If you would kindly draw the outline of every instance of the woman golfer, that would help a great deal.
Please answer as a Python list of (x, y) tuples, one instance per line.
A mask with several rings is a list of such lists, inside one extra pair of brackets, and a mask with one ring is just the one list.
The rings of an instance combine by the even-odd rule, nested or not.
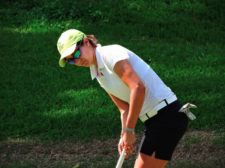
[(59, 62), (60, 67), (64, 67), (67, 62), (77, 66), (90, 67), (90, 71), (92, 79), (96, 78), (101, 87), (108, 93), (112, 100), (118, 108), (121, 114), (121, 121), (122, 125), (121, 138), (118, 147), (120, 154), (123, 148), (126, 152), (126, 157), (132, 153), (134, 149), (135, 137), (135, 128), (138, 118), (145, 124), (146, 128), (142, 141), (139, 148), (139, 152), (134, 167), (137, 168), (163, 168), (171, 158), (174, 150), (178, 142), (181, 138), (187, 128), (188, 120), (187, 116), (183, 113), (178, 112), (182, 106), (173, 91), (163, 83), (163, 82), (151, 68), (151, 67), (133, 52), (119, 45), (100, 46), (92, 35), (86, 35), (80, 31), (72, 29), (62, 33), (57, 43), (58, 50), (61, 56)]

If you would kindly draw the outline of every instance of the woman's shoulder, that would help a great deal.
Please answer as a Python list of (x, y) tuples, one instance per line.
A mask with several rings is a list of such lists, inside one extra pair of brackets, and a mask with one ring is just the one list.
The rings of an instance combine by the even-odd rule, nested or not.
[(99, 49), (101, 50), (98, 50), (102, 60), (107, 67), (111, 70), (113, 70), (113, 68), (116, 63), (117, 62), (121, 60), (128, 59), (129, 59), (129, 56), (127, 50), (122, 46), (117, 44), (113, 44), (111, 45), (101, 46)]
[(117, 52), (115, 53), (119, 52), (123, 52), (127, 50), (126, 48), (118, 44), (113, 44), (109, 45), (106, 45), (101, 47), (102, 50), (106, 52)]
[(109, 44), (111, 45), (106, 45), (101, 47), (107, 49), (114, 48), (118, 48), (116, 49), (122, 48), (126, 48), (118, 44)]

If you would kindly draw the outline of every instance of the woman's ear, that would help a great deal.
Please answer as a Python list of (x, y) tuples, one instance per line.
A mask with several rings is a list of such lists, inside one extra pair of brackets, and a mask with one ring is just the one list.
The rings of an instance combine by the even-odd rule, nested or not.
[(84, 44), (89, 45), (89, 41), (87, 37), (83, 37), (85, 38), (83, 40)]
[(91, 45), (87, 37), (84, 37), (83, 41), (85, 45), (89, 46), (87, 47), (91, 46)]

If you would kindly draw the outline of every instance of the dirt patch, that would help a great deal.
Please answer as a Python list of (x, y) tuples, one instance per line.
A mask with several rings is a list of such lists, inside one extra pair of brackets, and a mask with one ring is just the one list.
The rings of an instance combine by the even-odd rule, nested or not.
[[(216, 143), (218, 139), (223, 139), (224, 137), (224, 133), (217, 134), (213, 131), (209, 132), (210, 131), (188, 131), (181, 140), (177, 147), (176, 147), (172, 160), (169, 164), (170, 165), (177, 165), (178, 163), (185, 162), (190, 162), (193, 164), (203, 165), (200, 167), (206, 167), (208, 166), (213, 168), (214, 167), (224, 167), (225, 163), (224, 159), (225, 155), (225, 151), (224, 144), (218, 143)], [(211, 166), (210, 164), (217, 164), (219, 162), (224, 162), (217, 165), (213, 165)]]
[[(78, 142), (66, 141), (58, 143), (49, 142), (47, 143), (17, 139), (11, 139), (0, 142), (0, 168), (2, 164), (3, 165), (18, 164), (29, 164), (34, 166), (32, 167), (54, 167), (60, 163), (62, 165), (67, 165), (69, 168), (73, 165), (77, 165), (77, 167), (88, 161), (93, 161), (97, 163), (98, 161), (102, 163), (102, 156), (106, 162), (116, 163), (118, 156), (117, 147), (118, 139), (114, 138), (106, 141), (94, 140), (91, 142), (82, 143), (84, 142)], [(214, 162), (223, 162), (218, 165), (213, 167), (220, 167), (222, 164), (225, 165), (224, 159), (225, 155), (224, 142), (224, 133), (217, 134), (212, 131), (188, 131), (184, 136), (178, 145), (174, 153), (172, 161), (168, 165), (167, 167), (174, 167), (182, 162), (191, 162), (191, 164), (200, 163), (214, 164), (218, 164)], [(133, 163), (135, 159), (138, 147), (142, 136), (141, 134), (137, 134), (137, 140), (135, 148), (135, 152), (128, 160)]]

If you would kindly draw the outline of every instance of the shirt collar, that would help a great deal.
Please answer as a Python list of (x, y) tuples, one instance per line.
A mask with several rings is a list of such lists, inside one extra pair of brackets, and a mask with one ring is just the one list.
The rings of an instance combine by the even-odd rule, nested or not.
[(95, 65), (93, 63), (90, 67), (90, 72), (92, 80), (93, 80), (97, 77), (97, 73), (101, 71), (102, 68), (104, 68), (104, 65), (101, 58), (101, 45), (99, 44), (98, 43), (96, 49), (95, 53), (96, 51), (96, 56), (98, 68), (98, 71)]

